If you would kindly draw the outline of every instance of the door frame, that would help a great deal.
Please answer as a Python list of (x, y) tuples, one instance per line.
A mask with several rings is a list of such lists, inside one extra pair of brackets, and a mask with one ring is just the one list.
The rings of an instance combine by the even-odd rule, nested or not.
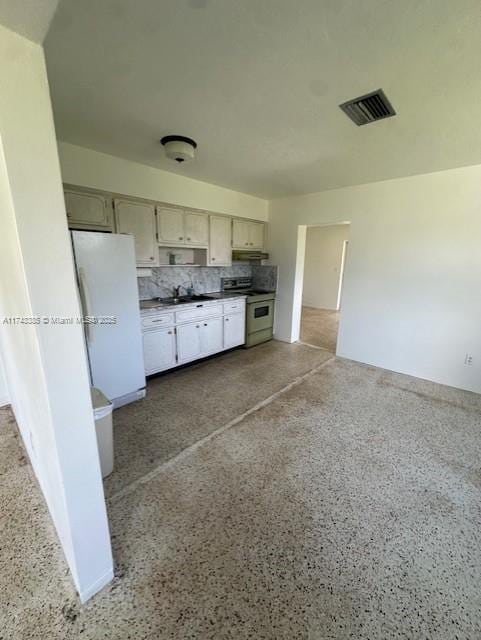
[[(298, 342), (300, 338), (303, 286), (304, 282), (305, 256), (306, 251), (307, 229), (310, 228), (329, 227), (343, 225), (351, 225), (351, 221), (346, 220), (319, 224), (298, 225), (297, 230), (297, 246), (294, 285), (292, 315), (292, 325), (291, 342)], [(338, 296), (338, 303), (340, 303), (342, 294), (342, 284), (345, 275), (347, 264), (346, 266), (347, 247), (343, 247), (343, 255), (344, 261), (342, 265), (342, 275), (340, 279), (341, 284)], [(339, 334), (340, 332), (342, 315), (339, 320)], [(336, 355), (338, 350), (338, 346), (336, 346)]]
[(347, 254), (349, 243), (349, 239), (343, 241), (343, 246), (342, 250), (340, 270), (337, 299), (336, 308), (337, 312), (341, 310), (342, 299), (344, 280), (344, 273)]

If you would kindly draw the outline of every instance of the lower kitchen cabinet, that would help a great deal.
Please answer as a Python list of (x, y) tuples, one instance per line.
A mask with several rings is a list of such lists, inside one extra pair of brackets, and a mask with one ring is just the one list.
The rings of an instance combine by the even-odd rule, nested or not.
[(221, 317), (204, 320), (201, 324), (201, 351), (203, 357), (223, 350), (223, 319)]
[(143, 331), (143, 347), (145, 371), (147, 375), (167, 369), (171, 368), (176, 366), (176, 344), (175, 329), (173, 327), (154, 330)]
[(178, 362), (179, 364), (191, 361), (198, 358), (202, 357), (201, 330), (201, 321), (199, 321), (177, 326), (177, 350)]
[(162, 371), (242, 345), (245, 341), (246, 318), (245, 313), (245, 300), (236, 298), (223, 303), (214, 301), (211, 303), (188, 306), (180, 310), (146, 314), (142, 318), (145, 370), (146, 376)]
[(244, 344), (245, 340), (245, 313), (235, 313), (237, 314), (226, 315), (224, 318), (224, 348), (227, 349)]
[(210, 355), (223, 350), (223, 321), (222, 317), (217, 317), (177, 326), (177, 352), (179, 364), (187, 362)]

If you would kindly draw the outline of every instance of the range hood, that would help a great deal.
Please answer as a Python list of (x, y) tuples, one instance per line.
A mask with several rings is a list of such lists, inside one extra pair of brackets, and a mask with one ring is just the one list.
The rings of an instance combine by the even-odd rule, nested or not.
[(232, 261), (249, 261), (254, 260), (258, 261), (262, 260), (266, 260), (269, 258), (269, 254), (258, 250), (232, 250)]

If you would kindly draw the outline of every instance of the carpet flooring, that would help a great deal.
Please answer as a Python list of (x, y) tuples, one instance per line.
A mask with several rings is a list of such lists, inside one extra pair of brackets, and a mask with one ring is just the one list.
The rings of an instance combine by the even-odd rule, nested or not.
[[(481, 637), (481, 396), (350, 362), (333, 358), (318, 365), (233, 426), (220, 431), (163, 464), (148, 479), (108, 503), (115, 557), (118, 563), (117, 579), (81, 608), (68, 585), (45, 507), (20, 452), (6, 457), (17, 459), (21, 483), (8, 471), (2, 500), (7, 499), (11, 482), (16, 495), (0, 513), (0, 638), (98, 639), (103, 638), (146, 640), (160, 639), (373, 640), (474, 640)], [(13, 425), (2, 422), (0, 445), (16, 446), (8, 434)]]

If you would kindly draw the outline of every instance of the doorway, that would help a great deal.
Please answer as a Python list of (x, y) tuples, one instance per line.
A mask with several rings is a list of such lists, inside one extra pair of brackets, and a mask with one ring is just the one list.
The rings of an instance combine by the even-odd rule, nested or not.
[(341, 310), (344, 267), (348, 248), (350, 225), (345, 223), (333, 225), (307, 227), (305, 248), (300, 331), (300, 341), (310, 345), (336, 353), (340, 314)]

